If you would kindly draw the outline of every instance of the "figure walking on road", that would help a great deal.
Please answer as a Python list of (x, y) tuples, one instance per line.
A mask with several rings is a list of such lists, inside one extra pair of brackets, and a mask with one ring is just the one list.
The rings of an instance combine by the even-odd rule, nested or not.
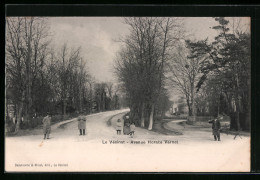
[(133, 138), (135, 131), (135, 125), (133, 121), (130, 126), (130, 137)]
[(44, 117), (42, 123), (43, 121), (43, 129), (44, 139), (47, 139), (45, 138), (49, 139), (49, 137), (51, 130), (51, 118), (49, 114), (49, 113), (48, 111), (46, 117)]
[(224, 119), (223, 118), (222, 116), (218, 116), (216, 119), (208, 121), (210, 123), (212, 123), (212, 131), (214, 138), (215, 141), (218, 141), (216, 140), (220, 141), (220, 127), (221, 129), (220, 119)]
[(86, 117), (85, 117), (81, 115), (78, 117), (78, 127), (80, 134), (78, 135), (85, 135), (86, 133), (86, 129), (85, 131), (86, 127)]
[(118, 119), (116, 125), (116, 127), (117, 135), (121, 135), (122, 123), (120, 119)]

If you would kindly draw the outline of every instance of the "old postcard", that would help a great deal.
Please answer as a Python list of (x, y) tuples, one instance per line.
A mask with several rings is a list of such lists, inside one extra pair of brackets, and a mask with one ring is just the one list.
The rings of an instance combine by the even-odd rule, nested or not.
[(250, 110), (251, 48), (250, 17), (68, 17), (6, 16), (6, 24), (5, 69), (6, 83), (5, 110), (5, 172), (250, 172), (250, 133), (251, 119)]

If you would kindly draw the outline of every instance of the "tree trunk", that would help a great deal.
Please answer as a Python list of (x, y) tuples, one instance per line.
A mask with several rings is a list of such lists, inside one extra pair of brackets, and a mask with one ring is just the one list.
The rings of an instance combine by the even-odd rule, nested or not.
[(92, 114), (93, 102), (92, 89), (92, 85), (90, 82), (90, 114)]
[(27, 44), (27, 51), (28, 49), (26, 60), (26, 92), (26, 105), (25, 118), (28, 122), (28, 118), (29, 118), (32, 105), (32, 89), (31, 91), (32, 85), (32, 74), (31, 67), (32, 49), (31, 45), (32, 41), (32, 33), (33, 19), (31, 19), (28, 29), (26, 27), (28, 26), (26, 25), (25, 29), (28, 35)]
[(241, 130), (240, 129), (240, 118), (239, 113), (241, 108), (240, 103), (240, 97), (239, 92), (238, 92), (240, 88), (239, 81), (238, 73), (236, 73), (236, 101), (235, 99), (236, 107), (236, 115), (237, 113), (236, 118), (237, 131)]
[(15, 133), (17, 133), (20, 129), (20, 124), (22, 116), (23, 109), (24, 105), (25, 95), (25, 91), (23, 91), (22, 94), (21, 102), (20, 102), (18, 106), (19, 106), (18, 109), (17, 117), (16, 120), (17, 120), (15, 128)]
[(229, 115), (232, 111), (231, 99), (226, 92), (224, 92), (224, 95), (228, 108)]
[(145, 103), (142, 103), (141, 112), (141, 127), (145, 127), (144, 121), (145, 123), (144, 115)]
[(5, 106), (6, 110), (5, 115), (6, 120), (7, 118), (11, 118), (9, 116), (9, 110), (8, 106), (9, 102), (8, 103), (8, 98), (5, 98)]
[(153, 126), (153, 122), (154, 108), (154, 104), (153, 102), (151, 109), (149, 120), (149, 123), (148, 130), (152, 130)]
[(67, 102), (66, 104), (66, 99), (64, 97), (63, 102), (63, 116), (67, 115), (66, 114), (66, 108)]
[(192, 116), (192, 108), (188, 100), (187, 100), (188, 112), (189, 110), (188, 114), (189, 112), (189, 116)]
[(22, 108), (21, 109), (22, 105), (20, 103), (19, 107), (20, 106), (18, 109), (18, 115), (16, 120), (17, 120), (15, 128), (15, 133), (17, 133), (20, 129), (21, 116)]
[(22, 102), (18, 104), (20, 105), (19, 106), (17, 115), (17, 119), (15, 120), (17, 120), (15, 128), (15, 133), (17, 133), (20, 129), (20, 125), (22, 116), (23, 106), (23, 102)]
[(106, 110), (105, 105), (106, 101), (105, 103), (106, 99), (105, 98), (106, 96), (103, 92), (102, 98), (102, 102), (103, 108), (102, 106), (104, 112)]
[(236, 114), (236, 121), (237, 131), (240, 131), (240, 118), (239, 111), (237, 111)]
[(219, 116), (219, 111), (220, 107), (218, 106), (220, 106), (220, 102), (218, 102), (217, 112), (217, 116)]
[(161, 118), (159, 119), (163, 120), (165, 112), (163, 109), (161, 112)]
[(194, 98), (194, 89), (193, 91), (194, 87), (193, 89), (194, 85), (192, 83), (191, 88), (191, 110), (192, 116), (195, 116), (195, 108), (194, 105), (195, 107)]
[(186, 104), (187, 102), (189, 116), (192, 116), (192, 108), (190, 103), (189, 96), (190, 95), (186, 94)]
[(192, 115), (194, 118), (194, 122), (196, 119), (196, 112), (194, 100), (192, 100)]
[(238, 98), (238, 96), (235, 101), (236, 109), (236, 116), (235, 117), (237, 118), (235, 118), (237, 130), (238, 132), (240, 129), (240, 114), (239, 116), (240, 110), (239, 104), (238, 100), (239, 102)]
[(101, 99), (101, 95), (99, 95), (98, 98), (98, 112), (102, 111), (101, 110), (101, 103), (102, 103)]
[(79, 110), (82, 111), (82, 91), (80, 86), (79, 91)]

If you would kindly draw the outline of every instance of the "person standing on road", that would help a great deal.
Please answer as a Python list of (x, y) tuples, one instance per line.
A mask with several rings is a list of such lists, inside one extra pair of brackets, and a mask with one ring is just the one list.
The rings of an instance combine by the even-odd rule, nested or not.
[(120, 119), (118, 119), (116, 123), (116, 127), (117, 135), (121, 135), (122, 123)]
[(42, 123), (43, 121), (43, 129), (44, 139), (47, 139), (45, 138), (49, 139), (49, 137), (51, 130), (51, 118), (49, 114), (49, 113), (48, 111), (46, 117), (44, 117)]
[(125, 116), (125, 123), (129, 123), (129, 116)]
[(80, 134), (78, 135), (85, 135), (86, 133), (85, 128), (86, 130), (86, 118), (84, 116), (80, 115), (78, 118), (78, 127)]
[(135, 131), (135, 125), (133, 121), (130, 126), (130, 137), (133, 138)]
[(213, 120), (210, 120), (207, 122), (212, 123), (212, 131), (214, 138), (215, 141), (218, 141), (216, 140), (220, 141), (220, 127), (221, 129), (220, 119), (224, 119), (223, 118), (222, 116), (218, 116), (217, 118)]

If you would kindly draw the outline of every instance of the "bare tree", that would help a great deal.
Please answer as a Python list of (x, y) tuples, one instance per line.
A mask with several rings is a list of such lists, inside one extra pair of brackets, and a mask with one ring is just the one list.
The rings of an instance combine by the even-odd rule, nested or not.
[(241, 114), (248, 117), (242, 119), (248, 124), (250, 123), (250, 104), (249, 106), (250, 98), (250, 60), (251, 56), (250, 51), (250, 36), (249, 32), (243, 30), (238, 26), (234, 26), (235, 23), (231, 23), (227, 18), (222, 17), (218, 17), (214, 20), (219, 24), (211, 28), (213, 28), (219, 32), (214, 41), (209, 43), (207, 39), (202, 41), (192, 42), (187, 42), (192, 52), (193, 56), (198, 58), (205, 59), (201, 65), (203, 75), (197, 85), (199, 90), (207, 81), (209, 76), (212, 81), (211, 73), (215, 75), (215, 82), (218, 82), (218, 79), (225, 78), (225, 81), (222, 80), (222, 83), (218, 83), (223, 87), (222, 91), (227, 100), (232, 101), (228, 104), (233, 104), (234, 108), (230, 108), (235, 112), (229, 112), (231, 116), (231, 127), (235, 128), (240, 131), (240, 116)]
[(81, 51), (80, 48), (71, 48), (65, 44), (61, 47), (55, 48), (50, 45), (51, 35), (49, 32), (49, 26), (46, 18), (30, 17), (8, 17), (6, 23), (6, 77), (8, 77), (8, 86), (6, 87), (6, 91), (10, 92), (8, 96), (8, 102), (12, 102), (16, 108), (16, 118), (17, 120), (15, 132), (19, 130), (22, 117), (24, 117), (23, 127), (31, 127), (35, 125), (33, 116), (38, 115), (44, 115), (48, 111), (53, 111), (50, 113), (58, 113), (62, 111), (65, 118), (66, 112), (71, 113), (76, 110), (82, 111), (87, 105), (87, 93), (93, 89), (88, 87), (89, 77), (85, 61), (81, 55)]
[(80, 54), (80, 48), (75, 49), (71, 49), (69, 50), (66, 44), (64, 44), (61, 49), (59, 54), (57, 55), (58, 63), (59, 61), (58, 66), (59, 70), (58, 70), (60, 81), (61, 99), (63, 103), (62, 109), (63, 115), (66, 115), (67, 104), (69, 100), (73, 101), (73, 98), (75, 102), (76, 96), (78, 96), (79, 105), (78, 106), (79, 110), (82, 109), (82, 104), (83, 88), (85, 85), (87, 73), (86, 72), (84, 63)]
[(195, 101), (196, 85), (198, 81), (201, 76), (200, 70), (200, 66), (201, 60), (198, 58), (188, 58), (189, 56), (189, 50), (182, 44), (180, 44), (175, 50), (170, 61), (167, 62), (167, 78), (169, 87), (178, 90), (186, 99), (187, 104), (189, 111), (189, 116), (195, 115)]
[(149, 109), (149, 116), (148, 129), (151, 130), (153, 126), (155, 106), (158, 101), (164, 85), (164, 79), (165, 63), (168, 59), (168, 53), (175, 44), (181, 37), (181, 28), (180, 19), (176, 18), (155, 18), (149, 17), (141, 18), (137, 17), (135, 18), (125, 18), (125, 23), (130, 26), (130, 35), (123, 40), (125, 45), (122, 49), (117, 60), (117, 64), (116, 68), (119, 79), (123, 82), (129, 98), (132, 119), (139, 118), (140, 116), (140, 123), (141, 127), (145, 127), (145, 109)]
[(25, 119), (28, 119), (32, 113), (33, 97), (32, 92), (33, 84), (39, 72), (43, 69), (44, 62), (48, 53), (47, 47), (49, 43), (49, 36), (48, 25), (45, 18), (25, 17), (8, 17), (6, 20), (6, 67), (7, 73), (10, 73), (13, 85), (16, 90), (15, 95), (16, 96), (15, 101), (18, 108), (17, 116), (16, 133), (20, 127), (21, 117), (23, 112), (25, 112)]

